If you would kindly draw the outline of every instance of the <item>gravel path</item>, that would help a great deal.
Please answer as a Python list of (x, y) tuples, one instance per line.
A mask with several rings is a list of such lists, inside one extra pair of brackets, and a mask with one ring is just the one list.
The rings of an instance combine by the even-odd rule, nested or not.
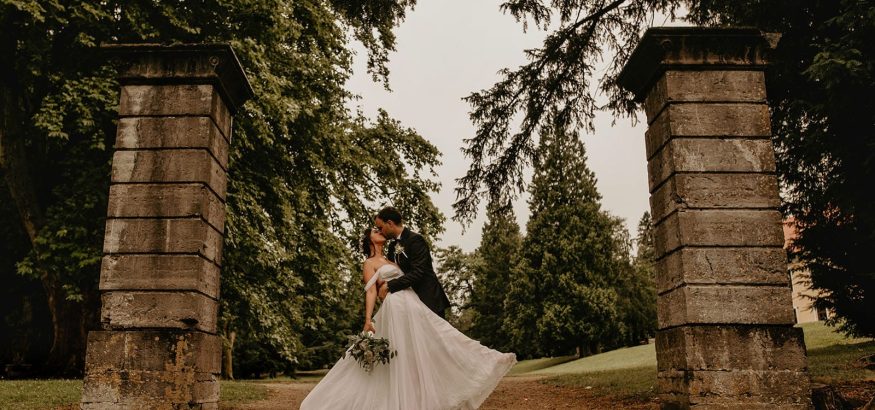
[[(480, 410), (524, 410), (547, 409), (651, 409), (659, 407), (654, 403), (617, 401), (607, 397), (597, 397), (593, 391), (584, 388), (556, 387), (539, 382), (540, 377), (506, 377), (482, 406)], [(308, 392), (315, 386), (316, 382), (268, 383), (264, 384), (269, 390), (269, 398), (265, 400), (231, 407), (222, 406), (222, 410), (256, 410), (297, 409)]]

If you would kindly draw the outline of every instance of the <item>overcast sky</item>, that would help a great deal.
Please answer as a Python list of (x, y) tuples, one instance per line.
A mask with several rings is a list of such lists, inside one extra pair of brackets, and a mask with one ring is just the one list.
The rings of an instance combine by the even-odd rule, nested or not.
[[(523, 49), (540, 47), (544, 32), (523, 33), (521, 24), (499, 11), (499, 0), (441, 0), (420, 2), (396, 31), (397, 51), (390, 56), (390, 84), (392, 92), (385, 91), (381, 85), (373, 83), (365, 68), (365, 54), (360, 51), (354, 67), (355, 73), (348, 84), (349, 89), (363, 98), (352, 106), (373, 118), (382, 107), (394, 118), (414, 129), (441, 150), (443, 165), (436, 170), (443, 187), (432, 199), (447, 218), (446, 229), (439, 242), (439, 246), (457, 245), (468, 252), (479, 247), (484, 211), (463, 235), (461, 226), (450, 218), (453, 214), (455, 180), (463, 175), (470, 164), (460, 151), (464, 139), (472, 136), (475, 130), (468, 117), (469, 107), (462, 99), (473, 91), (488, 88), (499, 79), (498, 70), (508, 67), (515, 68), (526, 62)], [(613, 214), (626, 219), (627, 226), (633, 234), (639, 218), (649, 208), (644, 147), (644, 126), (639, 122), (635, 128), (628, 119), (620, 119), (612, 127), (610, 114), (602, 114), (596, 118), (596, 133), (583, 135), (590, 169), (596, 174), (604, 208)], [(527, 199), (525, 195), (514, 204), (517, 217), (523, 231), (529, 214)]]

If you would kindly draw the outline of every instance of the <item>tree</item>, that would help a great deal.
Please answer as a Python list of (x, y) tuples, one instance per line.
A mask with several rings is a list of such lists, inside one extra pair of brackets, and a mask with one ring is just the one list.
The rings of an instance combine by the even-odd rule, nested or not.
[[(823, 291), (815, 305), (836, 311), (843, 331), (858, 336), (875, 336), (875, 324), (867, 316), (873, 309), (873, 287), (875, 283), (875, 261), (870, 256), (875, 249), (875, 192), (858, 187), (869, 185), (875, 175), (872, 145), (875, 137), (875, 45), (871, 40), (875, 31), (875, 3), (857, 0), (582, 0), (561, 2), (538, 0), (506, 0), (500, 7), (521, 21), (525, 30), (530, 24), (550, 32), (540, 48), (526, 51), (529, 62), (514, 70), (502, 70), (502, 79), (490, 88), (467, 96), (476, 132), (463, 151), (472, 162), (466, 175), (458, 181), (455, 219), (469, 223), (475, 215), (482, 197), (515, 196), (524, 189), (523, 172), (536, 155), (537, 137), (543, 129), (558, 126), (569, 129), (568, 138), (579, 130), (594, 131), (592, 119), (597, 110), (609, 110), (617, 117), (633, 116), (638, 107), (629, 93), (619, 87), (615, 80), (645, 29), (663, 16), (673, 19), (686, 10), (683, 20), (692, 24), (750, 26), (782, 34), (767, 74), (767, 89), (785, 213), (797, 220), (799, 235), (795, 249), (811, 275), (814, 288)], [(599, 91), (607, 96), (606, 104), (595, 100)]]
[(600, 351), (601, 347), (615, 343), (622, 331), (621, 317), (618, 309), (619, 295), (615, 286), (617, 276), (611, 220), (600, 208), (600, 196), (596, 189), (594, 174), (587, 168), (584, 146), (575, 136), (564, 135), (560, 129), (551, 129), (543, 134), (536, 159), (529, 206), (531, 214), (522, 248), (523, 261), (520, 270), (512, 275), (504, 307), (507, 312), (504, 327), (516, 352), (525, 358), (540, 355), (564, 355), (577, 352), (580, 356)]
[(645, 211), (638, 223), (636, 239), (634, 240), (636, 247), (636, 254), (634, 258), (634, 264), (637, 270), (644, 272), (651, 280), (655, 280), (655, 269), (654, 265), (657, 259), (656, 254), (654, 232), (653, 221), (649, 211)]
[(471, 325), (471, 316), (470, 301), (473, 293), (474, 281), (473, 267), (478, 256), (476, 252), (467, 253), (457, 246), (452, 245), (447, 248), (437, 249), (436, 253), (437, 271), (438, 277), (450, 301), (450, 308), (447, 314), (447, 320), (461, 331), (468, 332)]
[(507, 316), (504, 304), (508, 291), (508, 284), (518, 264), (522, 243), (522, 236), (513, 211), (508, 203), (503, 205), (493, 201), (487, 208), (487, 220), (482, 230), (481, 241), (476, 253), (479, 257), (473, 268), (473, 286), (469, 305), (472, 313), (471, 337), (492, 348), (506, 352), (510, 347), (510, 337), (501, 326)]
[(53, 342), (46, 369), (56, 375), (81, 373), (85, 330), (96, 327), (98, 277), (112, 146), (119, 89), (112, 70), (96, 46), (102, 42), (228, 42), (234, 47), (258, 97), (244, 106), (236, 118), (231, 150), (220, 323), (228, 352), (235, 352), (234, 343), (256, 346), (285, 369), (304, 363), (318, 365), (324, 361), (313, 347), (328, 344), (336, 350), (341, 344), (353, 295), (347, 291), (358, 279), (359, 271), (352, 247), (362, 227), (372, 223), (369, 208), (376, 200), (387, 198), (407, 212), (414, 226), (427, 235), (439, 234), (443, 218), (427, 196), (438, 188), (432, 170), (439, 162), (439, 151), (412, 130), (405, 128), (381, 111), (374, 121), (352, 116), (344, 104), (352, 97), (343, 87), (351, 69), (352, 53), (347, 46), (352, 37), (364, 44), (369, 54), (369, 68), (376, 79), (387, 81), (386, 57), (394, 47), (393, 27), (415, 3), (409, 0), (331, 1), (234, 0), (225, 2), (188, 2), (174, 6), (151, 2), (24, 1), (0, 2), (1, 51), (7, 63), (0, 65), (0, 170), (27, 242), (28, 255), (17, 262), (17, 272), (42, 283), (54, 327)]
[(0, 363), (8, 364), (7, 377), (14, 377), (9, 373), (25, 371), (24, 366), (35, 362), (41, 352), (49, 350), (51, 340), (51, 322), (40, 283), (16, 274), (16, 265), (28, 252), (26, 235), (19, 222), (19, 218), (4, 183), (0, 178), (0, 280), (4, 284), (0, 290), (0, 335)]
[(657, 323), (656, 300), (657, 295), (655, 283), (655, 250), (653, 246), (652, 222), (650, 218), (649, 212), (645, 212), (638, 224), (638, 233), (634, 241), (637, 246), (637, 251), (634, 258), (630, 257), (631, 241), (628, 232), (620, 219), (615, 219), (615, 234), (617, 262), (620, 275), (618, 290), (620, 297), (620, 309), (623, 317), (622, 321), (625, 326), (622, 343), (626, 345), (637, 345), (655, 336)]

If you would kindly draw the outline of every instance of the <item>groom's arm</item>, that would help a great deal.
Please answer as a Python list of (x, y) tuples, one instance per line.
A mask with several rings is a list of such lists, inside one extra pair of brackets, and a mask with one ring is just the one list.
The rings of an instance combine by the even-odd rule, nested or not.
[(409, 245), (405, 251), (410, 262), (410, 269), (404, 273), (402, 277), (389, 281), (388, 284), (389, 291), (393, 293), (407, 288), (423, 280), (428, 270), (429, 250), (427, 243), (422, 236), (415, 236), (409, 241)]

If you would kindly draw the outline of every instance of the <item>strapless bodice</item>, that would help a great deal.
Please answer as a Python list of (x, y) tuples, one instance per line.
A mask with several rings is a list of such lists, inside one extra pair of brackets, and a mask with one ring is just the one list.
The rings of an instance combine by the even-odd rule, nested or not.
[(378, 268), (374, 275), (371, 278), (364, 288), (366, 291), (375, 284), (378, 278), (384, 281), (388, 281), (403, 276), (403, 273), (399, 267), (390, 263), (388, 263)]
[(399, 275), (403, 273), (398, 266), (391, 263), (386, 264), (377, 269), (377, 274), (384, 278), (385, 281), (385, 276)]

